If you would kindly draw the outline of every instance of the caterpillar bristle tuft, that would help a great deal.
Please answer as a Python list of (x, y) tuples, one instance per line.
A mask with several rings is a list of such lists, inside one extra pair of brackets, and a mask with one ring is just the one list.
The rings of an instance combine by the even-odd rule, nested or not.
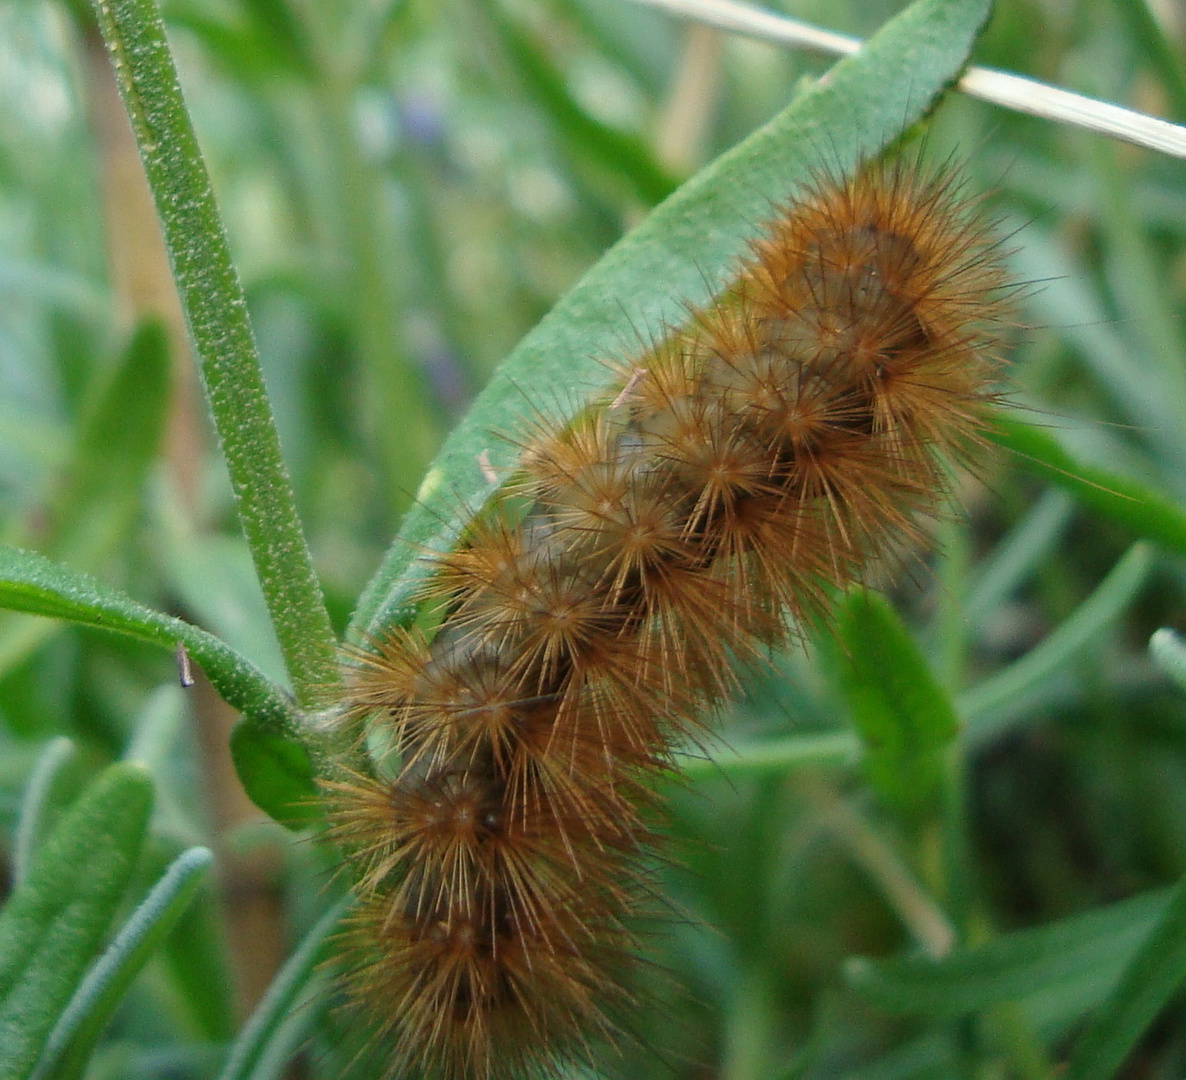
[(949, 501), (947, 476), (979, 446), (997, 390), (1008, 290), (1000, 245), (951, 165), (932, 170), (900, 160), (868, 165), (849, 177), (823, 172), (770, 220), (724, 291), (620, 366), (617, 385), (562, 424), (537, 420), (532, 431), (506, 433), (522, 447), (518, 470), (472, 523), (456, 550), (435, 556), (419, 601), (430, 615), (417, 630), (394, 626), (350, 658), (346, 715), (391, 751), (379, 778), (348, 773), (325, 790), (359, 901), (343, 943), (352, 961), (345, 983), (391, 1052), (392, 1072), (449, 1080), (502, 1080), (549, 1075), (565, 1060), (588, 1060), (619, 1038), (615, 1017), (632, 1007), (629, 975), (639, 922), (653, 904), (648, 868), (656, 848), (654, 781), (735, 687), (735, 665), (789, 639), (797, 623), (826, 617), (828, 598), (902, 558)]

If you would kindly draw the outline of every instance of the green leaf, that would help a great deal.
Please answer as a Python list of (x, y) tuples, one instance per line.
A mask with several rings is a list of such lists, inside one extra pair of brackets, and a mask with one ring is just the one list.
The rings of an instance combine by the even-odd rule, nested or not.
[[(796, 186), (821, 169), (846, 170), (881, 151), (927, 111), (961, 68), (989, 9), (985, 0), (919, 0), (890, 22), (855, 55), (845, 59), (771, 121), (683, 185), (585, 275), (508, 357), (460, 426), (455, 429), (429, 471), (396, 541), (361, 599), (351, 625), (353, 635), (375, 636), (387, 625), (414, 617), (412, 594), (431, 566), (424, 552), (449, 550), (473, 515), (511, 473), (518, 451), (511, 439), (542, 412), (559, 421), (573, 414), (589, 396), (608, 390), (614, 377), (604, 362), (687, 317), (687, 305), (702, 303), (726, 283), (736, 262), (778, 204), (792, 196)], [(533, 399), (527, 388), (549, 388)]]
[(242, 778), (253, 801), (276, 820), (290, 828), (299, 829), (316, 821), (322, 814), (321, 804), (316, 795), (314, 767), (309, 755), (299, 742), (273, 733), (245, 718), (231, 730), (230, 749), (237, 773)]
[(64, 817), (38, 854), (25, 880), (0, 913), (0, 1080), (25, 1080), (40, 1054), (47, 1037), (97, 950), (131, 877), (151, 811), (152, 787), (146, 772), (138, 766), (119, 764), (110, 767), (89, 787)]
[(241, 521), (291, 679), (300, 699), (309, 705), (337, 679), (336, 642), (304, 537), (267, 397), (242, 288), (233, 265), (207, 173), (183, 99), (161, 19), (153, 0), (95, 0), (95, 9), (136, 138), (162, 227), (177, 289), (198, 357), (211, 411), (227, 463)]
[(166, 330), (162, 324), (152, 319), (138, 326), (110, 379), (82, 417), (79, 436), (55, 500), (48, 553), (73, 565), (97, 569), (105, 557), (117, 547), (141, 505), (142, 490), (150, 465), (156, 459), (163, 435), (169, 387), (170, 360)]
[(852, 959), (845, 966), (845, 978), (863, 997), (890, 1012), (950, 1018), (975, 1013), (1006, 1001), (1017, 1001), (1062, 987), (1075, 1002), (1079, 1012), (1085, 1011), (1106, 993), (1168, 905), (1167, 893), (1158, 891), (1040, 927), (1003, 935), (975, 948), (957, 949), (938, 961), (919, 956), (884, 960)]
[(177, 858), (134, 911), (105, 951), (91, 967), (50, 1034), (43, 1054), (31, 1076), (31, 1080), (74, 1080), (84, 1075), (87, 1063), (102, 1032), (133, 980), (186, 910), (212, 863), (212, 855), (207, 848), (193, 847)]
[[(122, 543), (140, 508), (144, 484), (151, 466), (156, 459), (163, 431), (169, 382), (169, 353), (164, 328), (154, 320), (139, 325), (108, 379), (83, 412), (76, 438), (48, 507), (48, 526), (38, 533), (38, 545), (52, 557), (93, 572), (100, 569)], [(0, 672), (10, 671), (47, 637), (52, 628), (41, 622), (10, 616), (0, 620)]]
[(76, 757), (74, 743), (69, 739), (60, 735), (47, 743), (26, 783), (13, 845), (12, 876), (14, 886), (19, 886), (26, 878), (34, 856), (49, 830), (48, 825), (49, 812), (55, 800), (54, 795), (64, 774)]
[(836, 628), (842, 655), (838, 667), (839, 681), (865, 748), (865, 768), (871, 784), (886, 804), (913, 815), (934, 807), (944, 774), (944, 750), (958, 731), (958, 719), (950, 699), (934, 679), (919, 648), (890, 604), (876, 592), (861, 589), (846, 596), (838, 611)]
[(1151, 548), (1139, 542), (1131, 547), (1086, 600), (1062, 623), (1040, 643), (1011, 665), (960, 694), (957, 703), (958, 711), (967, 719), (966, 738), (973, 744), (984, 741), (1000, 733), (1023, 709), (1026, 696), (1090, 645), (1126, 609), (1146, 580), (1152, 564)]
[(250, 1080), (261, 1075), (263, 1062), (277, 1062), (282, 1066), (303, 1041), (313, 1019), (311, 1008), (304, 1009), (306, 1022), (295, 1029), (287, 1023), (301, 994), (315, 974), (329, 938), (352, 901), (348, 899), (338, 903), (321, 917), (277, 974), (232, 1046), (219, 1080)]
[(861, 757), (861, 745), (851, 733), (845, 732), (789, 736), (782, 738), (748, 742), (724, 747), (708, 755), (702, 752), (680, 754), (678, 764), (681, 776), (689, 778), (726, 776), (732, 779), (773, 775), (784, 775), (793, 769), (845, 764)]
[[(258, 781), (255, 773), (240, 774), (247, 792), (258, 805), (278, 820), (297, 820), (306, 815), (301, 807), (317, 794), (310, 778), (314, 770), (309, 758), (312, 741), (292, 700), (253, 665), (219, 639), (197, 627), (148, 608), (85, 575), (75, 573), (36, 554), (0, 545), (0, 606), (105, 629), (170, 648), (181, 644), (201, 667), (224, 700), (245, 714), (240, 726), (261, 734), (255, 745), (274, 749), (279, 761)], [(295, 762), (303, 756), (308, 764), (299, 767)], [(287, 785), (277, 784), (280, 777), (288, 777)]]
[(180, 1000), (186, 1007), (189, 1020), (187, 1027), (202, 1042), (226, 1044), (237, 1029), (232, 968), (225, 928), (226, 913), (220, 895), (208, 885), (200, 889), (197, 896), (164, 942), (162, 949), (165, 970)]
[(1029, 425), (999, 414), (994, 420), (989, 436), (993, 441), (1016, 454), (1022, 468), (1070, 493), (1081, 505), (1129, 530), (1135, 537), (1151, 540), (1180, 555), (1186, 555), (1186, 514), (1172, 501), (1134, 480), (1078, 462), (1066, 452), (1054, 437)]
[(653, 205), (669, 195), (676, 185), (674, 178), (661, 167), (647, 145), (637, 138), (608, 126), (591, 116), (570, 94), (561, 75), (536, 43), (505, 13), (501, 0), (486, 0), (482, 8), (502, 43), (514, 72), (525, 84), (531, 99), (546, 111), (569, 156), (579, 163), (590, 163), (602, 169), (611, 169), (629, 183), (635, 195), (647, 205)]
[(1124, 971), (1119, 983), (1093, 1019), (1075, 1049), (1069, 1067), (1063, 1075), (1064, 1080), (1106, 1080), (1113, 1076), (1141, 1036), (1186, 979), (1186, 882), (1184, 878), (1173, 891), (1168, 906)]
[(1186, 642), (1173, 630), (1167, 627), (1161, 627), (1150, 638), (1149, 647), (1150, 656), (1161, 671), (1174, 681), (1181, 690), (1186, 691)]
[(973, 624), (982, 624), (987, 617), (997, 611), (1047, 558), (1053, 550), (1072, 515), (1073, 501), (1064, 491), (1050, 490), (1043, 493), (1019, 522), (997, 543), (959, 604), (960, 617)]
[(241, 537), (212, 533), (200, 533), (178, 529), (170, 532), (167, 551), (163, 560), (169, 583), (191, 616), (253, 662), (277, 685), (286, 685), (287, 674), (246, 544)]
[(1186, 120), (1186, 70), (1175, 44), (1170, 40), (1147, 0), (1117, 0), (1116, 7), (1123, 18), (1136, 48), (1134, 54), (1157, 78), (1172, 106), (1171, 118), (1179, 122)]

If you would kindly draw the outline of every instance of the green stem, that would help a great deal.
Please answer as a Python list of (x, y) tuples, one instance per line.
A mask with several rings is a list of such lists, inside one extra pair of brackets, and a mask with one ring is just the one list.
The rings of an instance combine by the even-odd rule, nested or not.
[(202, 373), (210, 408), (231, 478), (239, 514), (292, 683), (302, 704), (309, 705), (337, 678), (334, 635), (298, 517), (288, 472), (283, 462), (241, 286), (231, 258), (205, 165), (185, 106), (160, 16), (153, 0), (94, 0), (97, 16), (136, 137), (165, 238), (174, 277)]
[(678, 758), (681, 773), (688, 778), (726, 776), (733, 780), (743, 776), (781, 775), (793, 769), (826, 765), (840, 765), (857, 760), (861, 752), (860, 740), (849, 731), (808, 735), (799, 735), (734, 746), (726, 746), (708, 755), (699, 752), (682, 754)]

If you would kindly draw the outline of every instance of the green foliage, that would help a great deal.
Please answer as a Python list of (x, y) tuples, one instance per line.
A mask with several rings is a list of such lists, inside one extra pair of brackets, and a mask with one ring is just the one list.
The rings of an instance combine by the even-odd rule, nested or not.
[(176, 859), (131, 915), (104, 953), (93, 965), (54, 1025), (32, 1075), (34, 1080), (68, 1080), (83, 1076), (100, 1035), (111, 1018), (133, 980), (183, 915), (201, 884), (212, 860), (211, 852), (199, 847), (190, 849)]
[(100, 777), (62, 820), (33, 861), (25, 880), (0, 913), (0, 1075), (7, 1080), (21, 1080), (30, 1075), (52, 1030), (94, 955), (130, 881), (145, 832), (152, 800), (152, 783), (141, 768), (116, 764)]
[[(540, 416), (563, 421), (614, 378), (611, 367), (713, 293), (766, 218), (814, 169), (843, 169), (925, 126), (924, 154), (956, 156), (999, 218), (1020, 292), (1003, 413), (950, 521), (893, 594), (855, 593), (799, 645), (742, 674), (720, 745), (686, 748), (684, 779), (670, 785), (672, 854), (655, 879), (680, 916), (653, 942), (656, 985), (641, 988), (634, 1032), (656, 1055), (626, 1049), (614, 1072), (643, 1078), (1180, 1077), (1186, 1069), (1181, 997), (1186, 937), (1186, 648), (1162, 623), (1181, 622), (1186, 548), (1186, 368), (1183, 337), (1186, 185), (1176, 164), (946, 94), (986, 18), (982, 0), (920, 0), (891, 18), (893, 5), (795, 3), (787, 11), (876, 41), (838, 66), (731, 38), (706, 67), (669, 18), (619, 0), (412, 0), (334, 5), (270, 0), (167, 0), (103, 0), (98, 9), (143, 153), (221, 452), (208, 442), (187, 388), (178, 322), (128, 269), (152, 266), (151, 231), (126, 203), (113, 111), (91, 15), (81, 4), (42, 0), (0, 10), (0, 607), (0, 791), (11, 891), (0, 911), (0, 1077), (273, 1077), (299, 1055), (311, 1080), (382, 1074), (336, 1010), (322, 959), (345, 908), (315, 793), (334, 746), (334, 632), (356, 642), (411, 617), (426, 550), (447, 548), (512, 469), (522, 435)], [(1176, 28), (1142, 0), (1002, 0), (978, 47), (983, 62), (1181, 117), (1185, 66)], [(240, 717), (234, 729), (209, 693), (178, 689), (178, 646)], [(267, 967), (276, 972), (258, 1002), (239, 1000), (232, 985)], [(237, 806), (229, 757), (248, 796), (297, 838)], [(669, 128), (705, 133), (668, 157), (659, 135)], [(704, 105), (674, 93), (699, 77)]]
[(861, 589), (845, 598), (836, 615), (836, 636), (843, 655), (839, 663), (838, 682), (848, 702), (854, 724), (865, 747), (865, 768), (871, 786), (889, 805), (911, 814), (932, 813), (943, 782), (945, 750), (957, 733), (959, 724), (952, 701), (931, 675), (927, 663), (894, 610), (881, 595)]

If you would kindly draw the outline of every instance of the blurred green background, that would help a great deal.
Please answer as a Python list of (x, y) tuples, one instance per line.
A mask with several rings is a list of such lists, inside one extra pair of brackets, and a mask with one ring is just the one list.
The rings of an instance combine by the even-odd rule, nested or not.
[[(607, 1075), (704, 1078), (1050, 1077), (1151, 921), (1158, 889), (1186, 876), (1186, 700), (1148, 659), (1149, 633), (1184, 622), (1182, 554), (1130, 558), (1105, 605), (1083, 608), (1135, 537), (1028, 476), (1023, 458), (988, 449), (976, 475), (957, 480), (961, 505), (891, 593), (938, 684), (952, 694), (968, 727), (943, 760), (942, 797), (899, 799), (850, 760), (724, 776), (704, 766), (672, 798), (673, 864), (659, 871), (675, 915), (652, 935), (656, 973), (631, 1046)], [(188, 98), (248, 296), (272, 399), (314, 557), (339, 628), (386, 548), (433, 449), (506, 352), (601, 253), (675, 184), (777, 111), (827, 61), (682, 25), (623, 0), (168, 1), (164, 9)], [(77, 4), (14, 0), (0, 6), (0, 540), (41, 551), (217, 632), (280, 681), (284, 674), (201, 402), (130, 134), (89, 12)], [(332, 854), (267, 822), (239, 790), (224, 748), (232, 716), (203, 682), (183, 694), (170, 659), (125, 639), (0, 613), (0, 859), (11, 849), (21, 791), (47, 739), (67, 734), (81, 751), (52, 793), (63, 806), (100, 765), (133, 750), (152, 767), (159, 797), (144, 883), (187, 843), (215, 849), (217, 877), (128, 995), (91, 1066), (90, 1077), (214, 1077), (233, 1032), (280, 962), (337, 893)], [(1080, 459), (1135, 478), (1177, 504), (1186, 500), (1186, 165), (953, 95), (929, 125), (928, 155), (956, 154), (1002, 224), (1017, 279), (1028, 282), (1008, 376), (1011, 397)], [(976, 59), (1165, 117), (1186, 121), (1186, 9), (1142, 0), (1002, 0)], [(726, 744), (849, 731), (842, 656), (827, 634), (745, 679), (749, 695), (722, 720)], [(1058, 938), (1020, 939), (1006, 993), (998, 954), (977, 954), (957, 990), (911, 996), (845, 961), (968, 944), (1092, 912), (1104, 919)], [(323, 980), (293, 1014), (307, 1045), (295, 1063), (252, 1075), (341, 1077), (351, 1061), (347, 1025)], [(1186, 1073), (1186, 998), (1166, 1007), (1118, 1076), (1178, 1080)], [(809, 0), (784, 10), (833, 29), (865, 36), (896, 11), (894, 3)], [(170, 349), (131, 344), (135, 326), (154, 317), (165, 325)], [(1079, 634), (1026, 668), (1035, 647), (1066, 622)]]

